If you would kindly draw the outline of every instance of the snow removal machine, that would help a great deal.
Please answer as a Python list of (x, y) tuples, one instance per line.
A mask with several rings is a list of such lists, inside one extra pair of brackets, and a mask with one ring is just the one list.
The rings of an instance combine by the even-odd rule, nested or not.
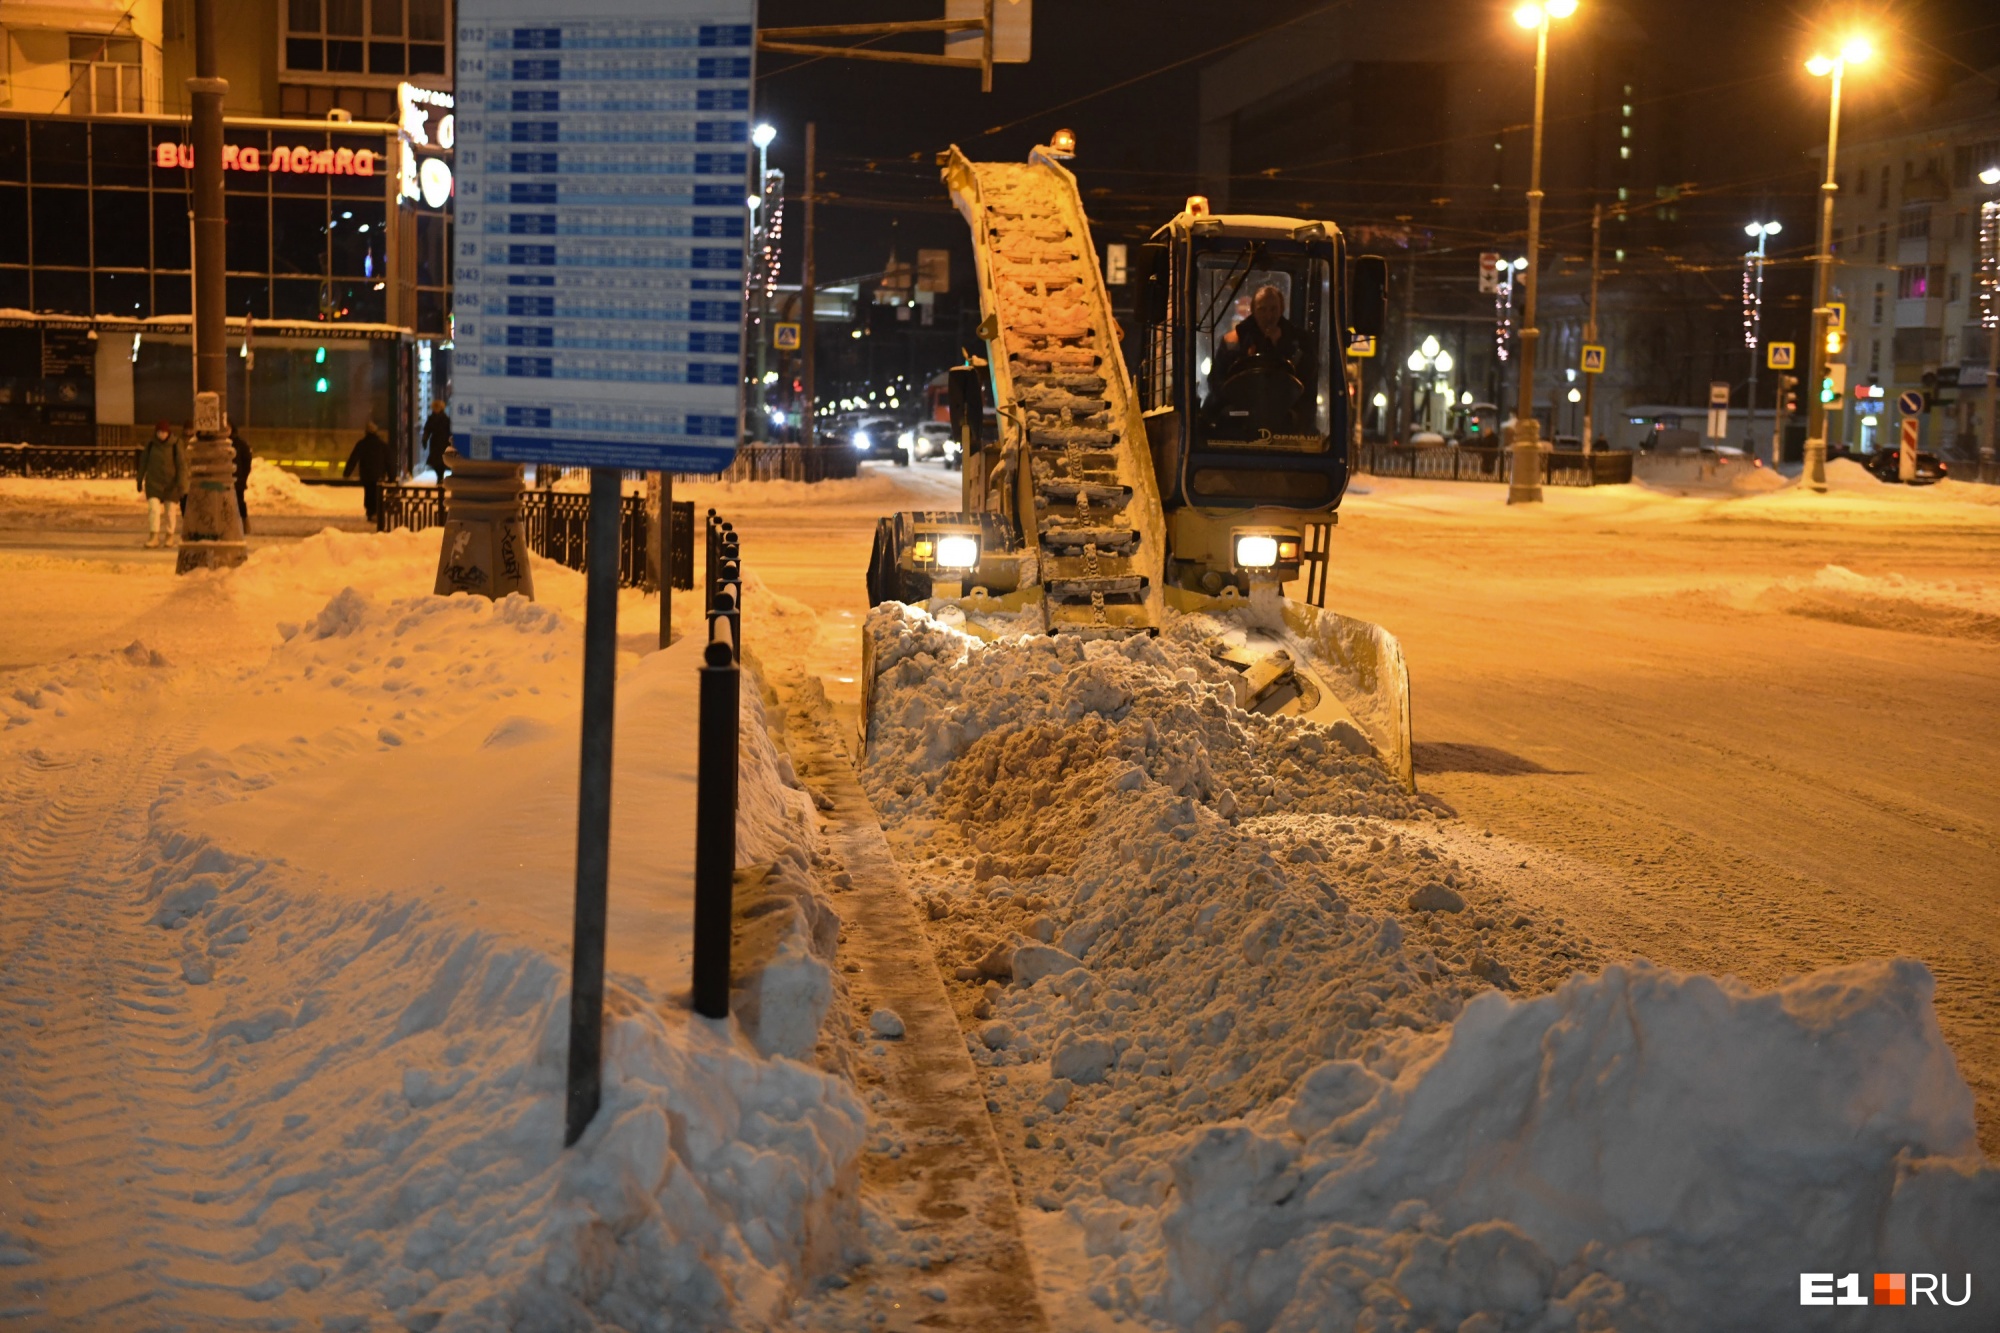
[(1047, 634), (1101, 637), (1157, 632), (1167, 613), (1208, 613), (1229, 630), (1209, 640), (1209, 652), (1238, 671), (1237, 694), (1247, 708), (1355, 726), (1390, 771), (1413, 790), (1407, 671), (1399, 642), (1381, 627), (1324, 609), (1331, 533), (1348, 480), (1355, 387), (1346, 369), (1351, 339), (1380, 336), (1385, 314), (1385, 262), (1351, 255), (1333, 223), (1260, 215), (1216, 215), (1196, 196), (1141, 249), (1137, 377), (1128, 370), (1074, 175), (1061, 164), (1072, 148), (1064, 132), (1021, 163), (972, 163), (955, 147), (940, 157), (945, 185), (972, 230), (987, 355), (950, 372), (951, 422), (963, 456), (961, 509), (901, 513), (879, 520), (868, 576), (870, 604), (896, 601), (979, 614), (1036, 612)]

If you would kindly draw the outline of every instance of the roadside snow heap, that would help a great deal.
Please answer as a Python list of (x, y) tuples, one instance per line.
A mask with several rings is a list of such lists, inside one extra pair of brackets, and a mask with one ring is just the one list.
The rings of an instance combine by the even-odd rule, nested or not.
[[(257, 552), (237, 571), (189, 576), (175, 614), (185, 619), (255, 609), (269, 654), (243, 671), (180, 666), (144, 645), (9, 680), (21, 702), (0, 736), (0, 959), (0, 1271), (0, 1307), (38, 1327), (239, 1326), (679, 1330), (764, 1326), (850, 1246), (865, 1109), (847, 1081), (800, 1060), (761, 1054), (756, 1027), (709, 1023), (616, 968), (608, 988), (602, 1107), (576, 1149), (562, 1149), (568, 1028), (568, 908), (580, 624), (554, 604), (428, 596), (436, 539), (329, 534)], [(776, 866), (767, 881), (819, 912), (809, 802), (769, 738), (754, 676), (742, 690), (742, 850)], [(685, 728), (697, 644), (622, 662), (619, 731), (635, 766)], [(657, 792), (626, 782), (651, 808), (612, 850), (652, 874), (685, 835)], [(682, 915), (689, 888), (660, 873), (613, 905), (613, 913)], [(575, 576), (551, 569), (544, 592), (561, 601)], [(805, 1021), (805, 1062), (824, 999)]]
[[(959, 980), (980, 986), (971, 1041), (1029, 1196), (1088, 1258), (1097, 1305), (1166, 1327), (1204, 1330), (1653, 1330), (1797, 1328), (1802, 1273), (1937, 1273), (1973, 1304), (1927, 1309), (1923, 1328), (1990, 1328), (2000, 1246), (2000, 1175), (1978, 1152), (1972, 1099), (1934, 1020), (1929, 973), (1905, 959), (1816, 972), (1770, 992), (1635, 962), (1521, 988), (1529, 920), (1450, 853), (1447, 832), (1375, 766), (1298, 723), (1245, 716), (1205, 655), (1163, 639), (1084, 643), (1029, 634), (983, 641), (910, 608), (882, 607), (868, 621), (877, 673), (864, 781), (900, 837), (930, 853), (916, 873), (935, 945)], [(1814, 1328), (1872, 1327), (1863, 1310), (1811, 1310)]]

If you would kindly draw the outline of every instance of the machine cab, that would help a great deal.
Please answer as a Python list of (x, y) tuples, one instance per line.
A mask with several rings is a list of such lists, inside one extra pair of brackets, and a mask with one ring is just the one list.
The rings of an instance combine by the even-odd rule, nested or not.
[[(1295, 578), (1306, 525), (1329, 523), (1347, 485), (1351, 403), (1345, 363), (1350, 330), (1373, 322), (1350, 317), (1344, 239), (1329, 223), (1267, 216), (1210, 216), (1198, 198), (1156, 234), (1144, 253), (1139, 386), (1158, 485), (1170, 519), (1171, 581), (1212, 592), (1227, 583), (1247, 592), (1250, 580)], [(1246, 565), (1238, 553), (1268, 554), (1275, 546), (1281, 557), (1275, 566)], [(1379, 309), (1380, 281), (1372, 296)]]

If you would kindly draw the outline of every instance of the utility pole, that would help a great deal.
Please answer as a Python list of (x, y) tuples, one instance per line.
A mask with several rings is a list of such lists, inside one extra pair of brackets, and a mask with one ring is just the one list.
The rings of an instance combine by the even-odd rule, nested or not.
[(815, 208), (817, 193), (816, 160), (816, 122), (808, 122), (806, 129), (802, 292), (802, 363), (803, 400), (801, 443), (810, 448), (816, 441), (816, 271), (815, 252), (816, 230)]
[(189, 445), (190, 490), (177, 563), (177, 571), (239, 565), (247, 557), (242, 522), (234, 500), (234, 454), (227, 428), (226, 255), (223, 167), (223, 105), (229, 84), (218, 75), (217, 0), (194, 0), (196, 75), (187, 81), (190, 96), (193, 175), (195, 402), (196, 437)]
[(1391, 444), (1407, 444), (1411, 432), (1405, 429), (1409, 422), (1409, 406), (1415, 386), (1405, 381), (1405, 357), (1401, 354), (1404, 343), (1414, 348), (1415, 264), (1415, 252), (1412, 248), (1406, 267), (1405, 298), (1395, 365), (1392, 372), (1395, 395), (1395, 403), (1390, 440)]
[[(1597, 325), (1602, 205), (1594, 203), (1592, 225), (1591, 270), (1588, 316), (1585, 337), (1585, 343), (1597, 344), (1599, 336)], [(1594, 454), (1594, 390), (1599, 374), (1585, 374), (1584, 379), (1582, 450), (1587, 460)]]

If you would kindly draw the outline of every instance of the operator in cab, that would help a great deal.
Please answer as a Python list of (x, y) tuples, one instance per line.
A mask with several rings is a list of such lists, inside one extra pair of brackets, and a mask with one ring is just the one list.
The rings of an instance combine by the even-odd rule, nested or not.
[(1260, 285), (1251, 299), (1250, 314), (1224, 336), (1217, 349), (1209, 405), (1212, 428), (1232, 436), (1245, 429), (1253, 436), (1259, 430), (1282, 434), (1304, 428), (1302, 413), (1310, 408), (1316, 369), (1312, 344), (1305, 333), (1285, 317), (1285, 296), (1276, 285)]

